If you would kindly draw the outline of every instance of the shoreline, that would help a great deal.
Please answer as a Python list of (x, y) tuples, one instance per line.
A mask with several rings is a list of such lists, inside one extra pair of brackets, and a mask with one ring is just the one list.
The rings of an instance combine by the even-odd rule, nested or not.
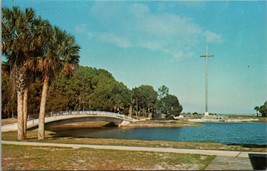
[[(115, 145), (134, 146), (157, 147), (183, 148), (191, 149), (214, 150), (234, 150), (248, 151), (267, 152), (266, 145), (254, 144), (226, 144), (213, 142), (183, 141), (177, 141), (155, 140), (146, 140), (124, 139), (102, 138), (83, 138), (68, 136), (64, 137), (56, 136), (55, 131), (46, 130), (45, 134), (46, 140), (38, 140), (37, 137), (38, 130), (34, 129), (36, 130), (31, 130), (27, 132), (27, 138), (24, 142), (42, 142), (61, 143), (65, 143), (69, 144), (73, 143), (75, 144), (110, 145)], [(18, 141), (16, 131), (11, 131), (13, 132), (8, 132), (2, 133), (2, 141)]]
[(209, 117), (205, 118), (187, 118), (172, 120), (146, 120), (134, 122), (127, 125), (120, 126), (123, 128), (169, 128), (173, 127), (175, 128), (187, 126), (200, 126), (201, 124), (201, 122), (208, 122), (225, 123), (229, 123), (256, 122), (267, 122), (267, 120), (266, 119), (250, 118), (216, 118)]
[[(200, 119), (188, 119), (188, 121), (193, 122), (219, 122), (223, 123), (228, 122), (261, 122), (259, 119), (251, 118), (221, 118), (223, 119), (219, 118), (221, 119), (213, 118), (202, 118)], [(263, 122), (265, 121), (262, 121), (262, 123)]]
[(147, 118), (145, 119), (141, 119), (139, 120), (126, 125), (122, 125), (121, 128), (169, 128), (173, 127), (176, 128), (188, 126), (200, 126), (200, 123), (192, 122), (186, 119), (166, 120), (155, 120), (153, 119)]

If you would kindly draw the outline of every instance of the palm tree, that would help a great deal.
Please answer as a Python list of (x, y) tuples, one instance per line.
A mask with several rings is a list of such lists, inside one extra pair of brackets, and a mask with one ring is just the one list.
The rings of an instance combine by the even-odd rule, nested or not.
[(24, 107), (23, 106), (24, 118), (24, 128), (25, 136), (26, 138), (27, 122), (27, 113), (28, 109), (27, 105), (28, 101), (28, 89), (30, 85), (30, 83), (32, 83), (35, 77), (39, 75), (39, 73), (36, 74), (37, 68), (36, 66), (38, 62), (39, 57), (42, 55), (43, 49), (43, 45), (46, 41), (47, 39), (48, 38), (44, 36), (53, 36), (48, 34), (52, 27), (48, 21), (47, 20), (43, 20), (40, 16), (33, 21), (33, 26), (32, 24), (34, 31), (32, 32), (32, 36), (35, 38), (30, 42), (32, 43), (31, 46), (35, 48), (33, 52), (30, 54), (29, 55), (31, 60), (28, 61), (25, 65), (27, 69), (27, 74), (26, 72), (27, 78), (27, 84), (24, 93), (23, 101)]
[(18, 130), (18, 140), (23, 140), (24, 139), (23, 118), (23, 95), (25, 88), (25, 69), (24, 64), (27, 59), (24, 52), (29, 50), (29, 38), (28, 40), (29, 32), (29, 27), (33, 19), (34, 15), (33, 10), (27, 8), (24, 13), (17, 7), (13, 7), (13, 9), (11, 10), (7, 8), (3, 8), (2, 31), (2, 40), (3, 54), (7, 57), (7, 61), (11, 69), (12, 82), (16, 84), (17, 102)]
[(11, 77), (15, 86), (15, 90), (17, 94), (17, 106), (18, 128), (18, 132), (17, 139), (21, 140), (25, 139), (26, 134), (25, 125), (27, 121), (23, 119), (27, 117), (27, 111), (27, 97), (28, 92), (27, 87), (29, 84), (29, 80), (27, 79), (27, 75), (28, 71), (32, 69), (32, 60), (34, 60), (36, 52), (36, 48), (40, 46), (40, 38), (42, 31), (43, 26), (38, 25), (40, 18), (36, 19), (34, 10), (30, 8), (26, 8), (24, 12), (17, 7), (13, 7), (11, 10), (5, 7), (2, 10), (3, 15), (2, 20), (2, 46), (3, 54), (6, 56), (8, 65), (10, 66), (10, 71)]
[(254, 110), (256, 111), (257, 116), (258, 118), (258, 113), (260, 109), (260, 107), (259, 106), (255, 106)]
[(37, 66), (37, 70), (42, 73), (43, 85), (40, 105), (39, 120), (38, 135), (38, 139), (44, 139), (45, 137), (44, 127), (45, 119), (45, 109), (48, 91), (49, 87), (56, 77), (60, 72), (69, 73), (73, 72), (79, 61), (79, 51), (80, 47), (75, 43), (74, 37), (61, 30), (57, 27), (52, 28), (49, 33), (53, 35), (48, 38), (46, 43), (43, 48), (43, 56), (38, 59)]

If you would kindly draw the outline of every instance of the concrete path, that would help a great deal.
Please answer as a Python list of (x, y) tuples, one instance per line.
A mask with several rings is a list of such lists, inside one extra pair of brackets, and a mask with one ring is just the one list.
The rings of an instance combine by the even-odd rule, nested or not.
[(105, 145), (95, 145), (77, 144), (73, 144), (53, 143), (48, 143), (32, 142), (28, 142), (8, 141), (2, 141), (2, 144), (20, 145), (35, 146), (45, 146), (60, 147), (81, 148), (103, 149), (119, 150), (132, 151), (139, 151), (160, 152), (178, 153), (191, 154), (211, 155), (220, 156), (234, 157), (243, 158), (247, 158), (249, 153), (250, 154), (267, 154), (267, 152), (249, 152), (233, 151), (229, 151), (209, 150), (189, 149), (183, 149), (155, 147), (143, 147), (125, 146)]
[(204, 170), (253, 170), (253, 168), (252, 166), (249, 158), (232, 157), (218, 156), (208, 165), (208, 167)]

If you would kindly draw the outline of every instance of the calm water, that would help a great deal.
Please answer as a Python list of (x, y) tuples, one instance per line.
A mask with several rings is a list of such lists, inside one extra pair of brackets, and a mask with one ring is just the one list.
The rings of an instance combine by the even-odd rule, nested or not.
[(209, 142), (213, 142), (229, 144), (267, 144), (267, 123), (259, 122), (237, 123), (212, 123), (202, 123), (202, 126), (191, 127), (173, 128), (114, 128), (108, 128), (86, 129), (76, 129), (61, 131), (57, 130), (57, 134), (61, 136), (85, 137), (104, 138), (127, 139), (150, 140), (178, 141), (188, 141)]

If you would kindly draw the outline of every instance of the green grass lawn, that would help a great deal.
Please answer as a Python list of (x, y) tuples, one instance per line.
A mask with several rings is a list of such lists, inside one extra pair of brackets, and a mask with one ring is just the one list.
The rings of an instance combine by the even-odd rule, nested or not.
[[(248, 151), (263, 152), (267, 152), (267, 150), (266, 145), (230, 145), (208, 142), (183, 142), (161, 141), (155, 141), (133, 140), (116, 139), (94, 138), (85, 138), (63, 137), (54, 137), (55, 133), (51, 131), (46, 131), (46, 139), (44, 140), (37, 140), (37, 130), (32, 130), (27, 132), (27, 139), (24, 141), (39, 142), (64, 143), (71, 144), (88, 144), (109, 145), (113, 145), (134, 146), (157, 147), (181, 148), (186, 149), (195, 149), (218, 150), (227, 150)], [(2, 134), (2, 140), (6, 140), (17, 141), (17, 137), (16, 139), (17, 133), (15, 132), (5, 132), (3, 133)]]
[(197, 155), (187, 154), (164, 153), (148, 152), (118, 151), (120, 150), (100, 150), (84, 148), (77, 149), (69, 148), (47, 147), (21, 146), (13, 145), (2, 145), (2, 169), (5, 170), (75, 170), (73, 169), (82, 170), (153, 170), (203, 170), (213, 160), (214, 156)]

